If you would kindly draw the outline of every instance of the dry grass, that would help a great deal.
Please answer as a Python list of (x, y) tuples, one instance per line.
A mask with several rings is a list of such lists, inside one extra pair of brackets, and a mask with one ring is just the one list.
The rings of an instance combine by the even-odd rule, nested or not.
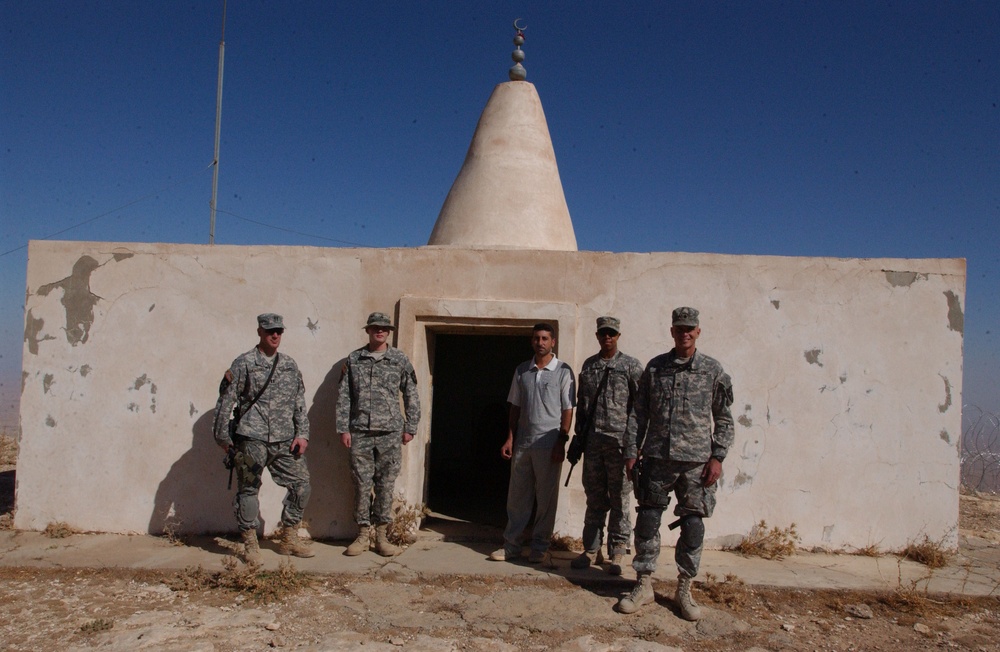
[(706, 580), (699, 588), (714, 602), (732, 609), (744, 608), (751, 600), (753, 593), (752, 589), (737, 576), (730, 573), (720, 582), (714, 574), (706, 573)]
[(424, 518), (431, 512), (424, 504), (409, 504), (405, 502), (403, 494), (398, 493), (393, 502), (393, 518), (387, 530), (387, 536), (390, 542), (396, 545), (410, 545), (416, 541), (418, 531)]
[(99, 618), (88, 622), (81, 626), (80, 630), (84, 633), (88, 634), (95, 633), (112, 629), (114, 624), (110, 619)]
[(310, 586), (312, 582), (310, 577), (296, 569), (290, 560), (286, 559), (281, 561), (277, 570), (273, 571), (264, 570), (259, 566), (241, 564), (236, 557), (228, 556), (223, 561), (224, 571), (211, 573), (201, 567), (185, 569), (166, 582), (173, 591), (186, 591), (190, 592), (217, 589), (222, 589), (247, 596), (260, 603), (269, 603), (281, 600)]
[(905, 547), (900, 553), (903, 558), (912, 560), (925, 565), (931, 568), (941, 568), (947, 565), (950, 555), (944, 548), (941, 543), (930, 540), (926, 534), (922, 542), (912, 542)]
[(879, 544), (868, 544), (870, 545), (860, 548), (856, 548), (852, 554), (858, 556), (870, 557), (874, 558), (881, 557), (882, 553)]
[(5, 432), (0, 433), (0, 467), (15, 466), (18, 453), (18, 445), (16, 439)]
[(42, 534), (47, 537), (57, 539), (65, 538), (81, 532), (64, 522), (50, 522), (43, 531)]
[(758, 524), (754, 525), (749, 534), (736, 546), (726, 549), (738, 552), (746, 556), (753, 556), (767, 559), (780, 560), (795, 553), (801, 539), (797, 533), (795, 523), (784, 529), (774, 527), (768, 528), (765, 521), (761, 520)]

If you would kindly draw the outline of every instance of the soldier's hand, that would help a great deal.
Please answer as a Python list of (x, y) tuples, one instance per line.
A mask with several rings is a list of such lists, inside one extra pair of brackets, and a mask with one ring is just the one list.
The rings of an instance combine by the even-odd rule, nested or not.
[(707, 487), (714, 485), (721, 475), (721, 462), (715, 458), (710, 458), (710, 459), (703, 469), (702, 476), (703, 485)]
[(402, 444), (405, 445), (409, 443), (414, 437), (415, 436), (411, 433), (405, 433), (405, 431), (402, 435)]
[(559, 442), (552, 448), (551, 455), (551, 462), (554, 464), (558, 464), (564, 461), (566, 454), (565, 449), (563, 443)]
[(351, 448), (351, 434), (348, 432), (340, 433), (341, 443), (347, 448)]
[(501, 455), (503, 459), (508, 460), (512, 459), (512, 450), (513, 448), (512, 441), (508, 439), (505, 443), (501, 449)]
[(224, 452), (228, 454), (232, 444), (228, 442), (217, 442), (219, 446)]
[(308, 440), (301, 438), (295, 438), (292, 442), (290, 449), (291, 453), (296, 456), (300, 456), (304, 454), (308, 445)]

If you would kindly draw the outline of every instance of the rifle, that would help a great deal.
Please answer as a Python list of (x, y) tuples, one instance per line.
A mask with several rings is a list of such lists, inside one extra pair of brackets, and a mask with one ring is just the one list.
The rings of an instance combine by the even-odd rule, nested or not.
[(585, 451), (587, 439), (590, 431), (594, 429), (593, 417), (595, 417), (598, 400), (602, 394), (607, 382), (611, 368), (610, 365), (605, 368), (604, 374), (599, 384), (587, 417), (586, 427), (579, 433), (574, 435), (567, 452), (567, 457), (571, 465), (564, 486), (567, 487), (573, 470)]
[(224, 459), (224, 467), (229, 470), (229, 476), (227, 486), (227, 490), (231, 490), (233, 477), (233, 472), (236, 465), (236, 458), (237, 452), (235, 446), (230, 446)]

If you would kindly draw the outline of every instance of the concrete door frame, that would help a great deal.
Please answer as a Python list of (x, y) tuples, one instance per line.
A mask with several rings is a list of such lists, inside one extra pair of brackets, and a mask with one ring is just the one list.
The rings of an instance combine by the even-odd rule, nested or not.
[(579, 307), (574, 303), (451, 299), (405, 295), (398, 302), (396, 346), (408, 355), (416, 373), (421, 402), (421, 421), (414, 439), (404, 452), (402, 469), (397, 484), (409, 504), (425, 504), (427, 489), (433, 378), (432, 368), (433, 360), (432, 342), (434, 333), (498, 334), (523, 332), (537, 322), (548, 322), (556, 329), (557, 356), (576, 370), (579, 365), (576, 359)]

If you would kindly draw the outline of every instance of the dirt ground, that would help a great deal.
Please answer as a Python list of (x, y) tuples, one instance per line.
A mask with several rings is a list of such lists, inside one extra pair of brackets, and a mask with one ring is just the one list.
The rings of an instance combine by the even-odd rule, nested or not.
[[(229, 569), (191, 569), (181, 572), (74, 569), (51, 570), (0, 568), (0, 650), (234, 650), (294, 649), (313, 650), (576, 650), (585, 651), (708, 650), (922, 650), (927, 649), (1000, 650), (1000, 587), (993, 596), (974, 598), (926, 594), (914, 589), (880, 592), (775, 589), (745, 586), (736, 578), (701, 578), (694, 595), (707, 614), (697, 625), (680, 620), (672, 604), (673, 582), (656, 582), (657, 602), (628, 617), (611, 609), (630, 582), (573, 583), (566, 579), (515, 580), (490, 577), (393, 575), (379, 569), (366, 576), (305, 575), (288, 566), (265, 575), (252, 575), (239, 566)], [(977, 536), (1000, 544), (1000, 501), (995, 497), (962, 496), (960, 517), (963, 536)], [(12, 467), (0, 465), (3, 492), (12, 491)], [(0, 495), (0, 506), (9, 511), (12, 501)]]

